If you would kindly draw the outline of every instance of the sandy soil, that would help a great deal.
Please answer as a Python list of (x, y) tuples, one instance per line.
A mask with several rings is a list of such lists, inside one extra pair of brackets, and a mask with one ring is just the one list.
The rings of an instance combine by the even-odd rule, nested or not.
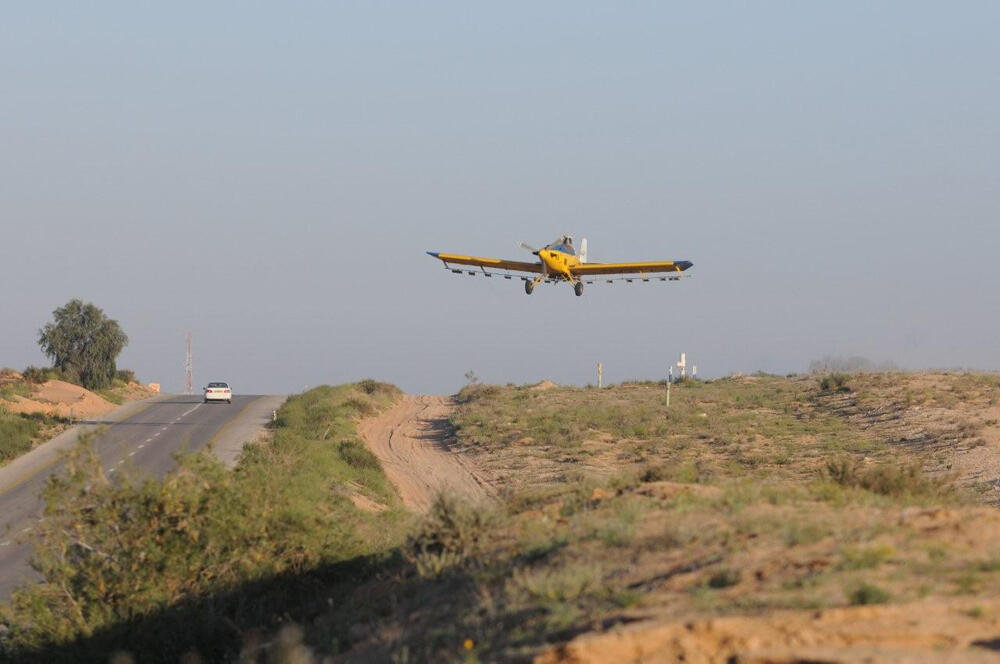
[[(962, 380), (963, 374), (902, 374), (892, 378), (892, 382), (881, 376), (858, 376), (853, 379), (862, 389), (869, 388), (872, 394), (862, 401), (856, 392), (822, 398), (824, 405), (837, 414), (876, 438), (893, 446), (905, 448), (925, 463), (925, 469), (933, 474), (946, 474), (967, 485), (983, 485), (993, 487), (984, 497), (987, 503), (1000, 506), (1000, 406), (992, 388), (957, 390), (955, 384)], [(937, 404), (928, 394), (943, 396), (955, 395), (955, 400)], [(866, 383), (876, 383), (873, 388)]]
[(449, 417), (454, 407), (452, 398), (437, 396), (407, 396), (391, 409), (374, 417), (358, 422), (358, 430), (371, 451), (379, 458), (387, 475), (397, 488), (406, 507), (421, 513), (428, 510), (436, 493), (440, 491), (450, 491), (474, 500), (490, 500), (496, 493), (490, 482), (469, 457), (454, 449)]
[(84, 418), (96, 416), (109, 412), (118, 406), (82, 387), (58, 380), (50, 380), (37, 387), (33, 392), (31, 398), (16, 396), (14, 402), (4, 403), (6, 410), (13, 413), (41, 413), (63, 417)]
[(957, 600), (935, 600), (901, 605), (843, 608), (818, 611), (786, 611), (760, 617), (729, 617), (660, 623), (642, 623), (606, 633), (584, 635), (534, 658), (536, 664), (583, 664), (611, 662), (684, 662), (688, 664), (788, 664), (808, 662), (847, 663), (993, 662), (1000, 658), (1000, 601)]

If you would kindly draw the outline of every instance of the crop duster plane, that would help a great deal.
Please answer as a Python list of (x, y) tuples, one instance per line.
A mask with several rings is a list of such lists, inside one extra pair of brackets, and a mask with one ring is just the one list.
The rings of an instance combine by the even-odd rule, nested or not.
[[(520, 246), (539, 258), (539, 262), (526, 262), (433, 252), (426, 252), (431, 256), (442, 261), (446, 268), (457, 274), (466, 273), (470, 275), (482, 274), (488, 277), (499, 275), (508, 280), (516, 276), (524, 281), (525, 292), (530, 295), (538, 284), (545, 282), (552, 283), (564, 281), (572, 285), (577, 296), (583, 295), (584, 283), (595, 283), (599, 278), (611, 283), (620, 279), (632, 283), (637, 277), (643, 281), (650, 281), (650, 275), (668, 275), (652, 277), (661, 281), (678, 280), (683, 272), (693, 266), (691, 261), (663, 261), (612, 263), (590, 263), (587, 259), (587, 239), (582, 239), (579, 253), (574, 249), (572, 237), (564, 235), (539, 250), (522, 242)], [(455, 265), (477, 266), (479, 270), (465, 270), (453, 267)], [(527, 273), (534, 276), (525, 276), (517, 273)]]

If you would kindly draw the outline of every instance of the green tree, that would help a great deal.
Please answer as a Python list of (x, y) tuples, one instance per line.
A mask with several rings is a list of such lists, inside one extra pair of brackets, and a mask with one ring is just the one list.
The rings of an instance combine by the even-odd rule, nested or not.
[(116, 320), (108, 318), (101, 309), (91, 303), (85, 303), (78, 299), (73, 299), (64, 306), (53, 311), (54, 321), (45, 325), (39, 332), (39, 344), (42, 350), (52, 361), (54, 366), (72, 380), (76, 380), (89, 389), (109, 388), (116, 373), (116, 358), (129, 341)]

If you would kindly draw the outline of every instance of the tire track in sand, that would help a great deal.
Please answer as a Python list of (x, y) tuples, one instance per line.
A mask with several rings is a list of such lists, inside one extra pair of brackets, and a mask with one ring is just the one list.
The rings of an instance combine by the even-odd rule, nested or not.
[(440, 491), (452, 492), (474, 501), (492, 500), (495, 496), (495, 489), (467, 456), (453, 449), (454, 436), (449, 420), (455, 404), (451, 398), (439, 396), (405, 396), (396, 405), (381, 414), (359, 421), (357, 429), (369, 448), (379, 459), (387, 475), (397, 488), (406, 507), (421, 514), (427, 512), (436, 493)]

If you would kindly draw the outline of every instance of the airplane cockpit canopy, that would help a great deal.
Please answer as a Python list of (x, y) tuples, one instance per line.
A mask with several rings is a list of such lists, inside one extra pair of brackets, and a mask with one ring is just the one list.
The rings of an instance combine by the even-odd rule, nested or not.
[(575, 249), (573, 246), (573, 238), (567, 235), (563, 235), (556, 240), (545, 247), (545, 249), (559, 251), (571, 255), (576, 255)]

